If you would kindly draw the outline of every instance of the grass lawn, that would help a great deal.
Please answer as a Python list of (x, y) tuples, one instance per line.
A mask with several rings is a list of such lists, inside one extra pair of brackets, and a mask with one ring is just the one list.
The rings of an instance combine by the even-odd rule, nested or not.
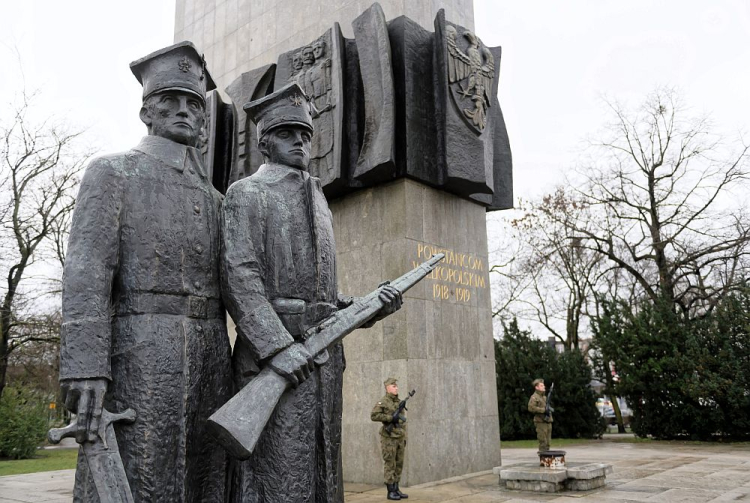
[[(573, 445), (583, 445), (598, 442), (600, 440), (592, 439), (567, 439), (553, 438), (551, 444), (551, 450)], [(532, 440), (515, 440), (507, 441), (503, 440), (501, 443), (501, 449), (526, 448), (538, 448), (538, 440), (534, 439)]]
[[(735, 442), (713, 442), (686, 440), (657, 440), (650, 438), (643, 438), (630, 434), (623, 434), (621, 435), (608, 435), (601, 439), (568, 439), (552, 438), (551, 447), (552, 450), (559, 449), (569, 446), (611, 443), (648, 444), (655, 445), (683, 445), (704, 446), (729, 445), (741, 449), (746, 449), (750, 446), (750, 442), (745, 441)], [(501, 441), (501, 449), (526, 448), (538, 448), (538, 440), (533, 440), (523, 440)]]
[[(660, 442), (649, 438), (641, 438), (634, 435), (623, 434), (618, 436), (610, 435), (602, 439), (574, 439), (552, 438), (551, 447), (552, 450), (568, 446), (579, 445), (599, 444), (604, 443), (647, 443)], [(538, 442), (535, 438), (534, 440), (524, 440), (502, 441), (501, 448), (534, 448), (538, 447)]]
[(6, 458), (0, 458), (0, 476), (14, 475), (75, 468), (78, 450), (75, 447), (70, 449), (61, 449), (39, 450), (34, 458), (22, 460), (10, 460)]

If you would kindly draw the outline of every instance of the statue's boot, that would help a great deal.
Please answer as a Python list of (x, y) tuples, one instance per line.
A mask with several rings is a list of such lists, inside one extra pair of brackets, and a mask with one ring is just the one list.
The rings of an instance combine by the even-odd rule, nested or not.
[(396, 486), (397, 488), (396, 484), (386, 484), (387, 488), (387, 499), (390, 500), (401, 500), (401, 497), (397, 491)]
[(408, 495), (400, 491), (399, 484), (397, 481), (394, 485), (395, 487), (395, 492), (399, 495), (401, 499), (407, 499), (408, 497)]

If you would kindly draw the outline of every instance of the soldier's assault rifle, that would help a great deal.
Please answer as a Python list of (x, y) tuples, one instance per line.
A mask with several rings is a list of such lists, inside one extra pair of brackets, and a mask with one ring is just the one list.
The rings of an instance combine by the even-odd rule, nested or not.
[[(208, 419), (208, 427), (227, 451), (236, 458), (243, 459), (249, 458), (263, 430), (281, 397), (289, 386), (289, 381), (267, 366), (238, 393)], [(340, 342), (345, 336), (374, 318), (383, 306), (383, 302), (379, 299), (380, 287), (366, 296), (357, 300), (350, 306), (335, 313), (307, 331), (303, 338), (305, 347), (313, 357)], [(389, 284), (403, 294), (430, 273), (444, 257), (443, 252), (433, 256), (427, 261)]]
[(402, 412), (407, 410), (406, 405), (408, 399), (414, 396), (416, 390), (412, 390), (405, 399), (400, 402), (398, 408), (394, 413), (392, 417), (392, 420), (385, 425), (385, 430), (389, 435), (395, 427), (399, 427), (399, 422), (402, 418), (401, 417)]
[(545, 408), (544, 417), (545, 420), (549, 420), (551, 417), (551, 415), (554, 410), (551, 406), (551, 398), (553, 391), (554, 387), (554, 383), (552, 383), (549, 392), (547, 396)]

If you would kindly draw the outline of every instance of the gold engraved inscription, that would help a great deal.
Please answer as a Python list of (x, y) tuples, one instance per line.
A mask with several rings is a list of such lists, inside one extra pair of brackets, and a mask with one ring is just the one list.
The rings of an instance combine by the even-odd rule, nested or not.
[(457, 252), (450, 249), (419, 243), (416, 248), (417, 258), (412, 261), (412, 267), (415, 267), (435, 254), (444, 252), (445, 258), (425, 279), (433, 281), (431, 286), (433, 299), (449, 300), (452, 296), (457, 302), (469, 303), (478, 289), (487, 289), (487, 268), (483, 259), (472, 254)]

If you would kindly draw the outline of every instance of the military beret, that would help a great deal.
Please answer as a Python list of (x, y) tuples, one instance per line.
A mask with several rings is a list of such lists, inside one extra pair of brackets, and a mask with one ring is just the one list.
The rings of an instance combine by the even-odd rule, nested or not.
[(397, 384), (397, 379), (396, 379), (392, 377), (388, 377), (384, 382), (384, 385), (387, 386)]
[(538, 378), (532, 381), (532, 386), (535, 387), (539, 384), (542, 383), (542, 384), (544, 383), (544, 379)]

